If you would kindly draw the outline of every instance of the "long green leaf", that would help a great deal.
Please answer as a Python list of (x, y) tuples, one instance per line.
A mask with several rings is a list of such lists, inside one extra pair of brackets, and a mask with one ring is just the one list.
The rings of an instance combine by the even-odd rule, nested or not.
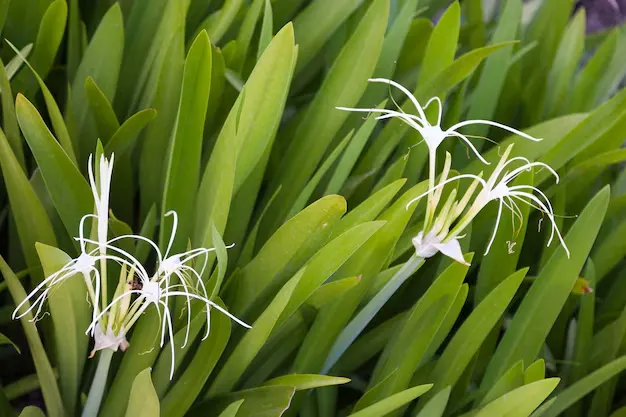
[(407, 389), (382, 400), (374, 404), (355, 413), (350, 414), (350, 417), (376, 417), (384, 415), (409, 403), (423, 394), (432, 388), (432, 384), (428, 384)]
[(549, 378), (528, 384), (516, 389), (493, 401), (479, 411), (474, 417), (508, 416), (513, 417), (527, 417), (546, 399), (559, 383), (559, 378)]
[(125, 416), (128, 417), (155, 417), (160, 415), (160, 409), (159, 400), (153, 386), (150, 375), (151, 371), (149, 367), (136, 376), (131, 388), (129, 401)]

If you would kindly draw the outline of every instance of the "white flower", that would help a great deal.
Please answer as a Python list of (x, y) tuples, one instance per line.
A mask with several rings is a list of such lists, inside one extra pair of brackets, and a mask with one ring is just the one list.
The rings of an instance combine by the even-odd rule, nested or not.
[[(447, 243), (457, 238), (483, 208), (492, 201), (499, 201), (499, 206), (493, 233), (484, 254), (488, 254), (494, 240), (501, 219), (503, 208), (511, 210), (514, 222), (517, 217), (521, 224), (522, 214), (517, 203), (522, 202), (540, 211), (547, 216), (551, 223), (551, 233), (547, 243), (548, 247), (552, 242), (556, 234), (568, 257), (570, 253), (556, 224), (553, 208), (547, 196), (540, 190), (534, 186), (526, 185), (508, 186), (512, 181), (523, 172), (537, 167), (546, 169), (555, 176), (557, 184), (559, 180), (558, 174), (547, 164), (539, 162), (532, 162), (523, 157), (515, 157), (508, 159), (513, 145), (509, 145), (490, 178), (486, 181), (480, 176), (469, 174), (463, 174), (450, 178), (446, 178), (447, 174), (445, 170), (441, 181), (436, 186), (407, 203), (407, 208), (414, 203), (427, 195), (441, 195), (441, 189), (448, 183), (467, 178), (475, 180), (463, 199), (456, 204), (453, 203), (454, 209), (444, 214), (446, 218), (445, 222), (451, 224), (459, 219), (449, 233), (445, 231), (445, 235), (438, 234), (439, 242)], [(479, 183), (482, 187), (464, 216), (460, 217), (468, 203), (475, 188)], [(522, 163), (509, 171), (504, 169), (516, 163)]]
[[(174, 255), (169, 254), (175, 237), (178, 221), (176, 213), (171, 211), (165, 215), (174, 217), (172, 233), (164, 255), (152, 240), (134, 234), (120, 236), (107, 240), (109, 198), (113, 161), (101, 156), (97, 179), (92, 169), (90, 156), (88, 174), (95, 205), (95, 214), (84, 215), (79, 224), (79, 236), (75, 238), (79, 243), (81, 252), (79, 256), (45, 279), (18, 305), (13, 314), (13, 318), (19, 318), (36, 309), (33, 321), (37, 319), (51, 290), (76, 274), (82, 274), (87, 286), (89, 300), (93, 309), (92, 321), (86, 330), (94, 339), (94, 346), (90, 358), (100, 349), (125, 350), (129, 345), (125, 336), (143, 313), (151, 306), (156, 307), (161, 323), (161, 336), (160, 347), (164, 345), (167, 333), (170, 341), (172, 356), (171, 379), (174, 371), (174, 330), (170, 302), (170, 297), (182, 297), (186, 300), (187, 322), (183, 347), (188, 343), (191, 320), (192, 300), (200, 300), (205, 307), (207, 318), (206, 331), (203, 340), (208, 337), (210, 329), (210, 309), (215, 308), (244, 327), (251, 328), (213, 301), (207, 292), (202, 276), (207, 264), (208, 253), (216, 249), (198, 248)], [(158, 264), (155, 273), (150, 275), (142, 264), (130, 253), (113, 244), (123, 239), (130, 239), (147, 243), (155, 249)], [(122, 267), (115, 293), (110, 301), (106, 294), (108, 261), (116, 262)], [(84, 229), (87, 219), (95, 219), (96, 240), (85, 237)], [(204, 257), (202, 267), (199, 272), (190, 264), (200, 257)], [(32, 305), (18, 316), (18, 311), (30, 300)]]
[(417, 257), (418, 256), (425, 259), (433, 256), (440, 252), (444, 255), (449, 257), (460, 263), (467, 265), (470, 265), (464, 258), (458, 239), (455, 238), (449, 239), (445, 242), (442, 241), (446, 236), (441, 237), (430, 231), (424, 238), (424, 232), (419, 232), (417, 236), (412, 239), (412, 242), (415, 248)]

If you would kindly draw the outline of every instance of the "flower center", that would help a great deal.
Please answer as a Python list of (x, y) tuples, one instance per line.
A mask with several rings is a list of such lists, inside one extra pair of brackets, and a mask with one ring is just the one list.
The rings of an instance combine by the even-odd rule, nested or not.
[(84, 253), (81, 253), (77, 259), (74, 265), (74, 269), (78, 272), (85, 273), (89, 273), (94, 267), (95, 263), (95, 259), (94, 257)]

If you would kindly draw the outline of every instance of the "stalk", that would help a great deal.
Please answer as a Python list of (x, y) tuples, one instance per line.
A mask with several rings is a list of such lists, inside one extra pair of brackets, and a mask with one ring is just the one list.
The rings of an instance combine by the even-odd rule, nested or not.
[(96, 372), (89, 391), (86, 403), (82, 413), (82, 417), (97, 417), (104, 392), (111, 361), (114, 351), (111, 349), (103, 349), (99, 356)]
[(389, 281), (367, 304), (350, 322), (341, 332), (331, 349), (321, 372), (323, 374), (327, 373), (338, 360), (357, 337), (361, 334), (363, 330), (391, 297), (405, 281), (423, 265), (424, 259), (414, 254), (411, 257)]

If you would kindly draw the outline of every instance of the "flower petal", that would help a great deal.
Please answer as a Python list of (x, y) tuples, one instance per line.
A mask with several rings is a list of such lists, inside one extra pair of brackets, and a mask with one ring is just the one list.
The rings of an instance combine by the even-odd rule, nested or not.
[(453, 239), (448, 242), (444, 243), (437, 243), (432, 245), (439, 250), (443, 254), (455, 260), (456, 261), (465, 265), (470, 265), (464, 258), (460, 245), (457, 239)]

